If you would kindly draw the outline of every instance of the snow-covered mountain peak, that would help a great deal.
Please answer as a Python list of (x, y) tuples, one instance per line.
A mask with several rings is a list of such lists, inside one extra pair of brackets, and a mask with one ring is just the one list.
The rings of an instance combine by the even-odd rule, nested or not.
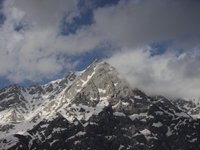
[(8, 86), (0, 90), (0, 149), (93, 149), (107, 149), (111, 150), (122, 149), (200, 149), (200, 131), (199, 133), (200, 123), (198, 117), (200, 113), (198, 110), (198, 100), (192, 102), (189, 100), (182, 100), (172, 101), (162, 96), (149, 97), (144, 93), (138, 89), (132, 89), (129, 85), (120, 75), (116, 69), (105, 62), (96, 60), (82, 72), (69, 72), (66, 76), (61, 79), (55, 80), (43, 85), (36, 84), (25, 88), (17, 85)]

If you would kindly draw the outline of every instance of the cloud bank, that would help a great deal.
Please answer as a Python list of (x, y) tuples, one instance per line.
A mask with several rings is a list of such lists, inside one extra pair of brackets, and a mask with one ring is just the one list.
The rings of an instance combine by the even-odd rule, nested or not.
[(181, 98), (179, 97), (188, 98), (192, 98), (199, 97), (199, 88), (200, 82), (199, 77), (200, 71), (199, 66), (200, 62), (199, 57), (199, 49), (194, 50), (192, 54), (187, 52), (183, 53), (177, 57), (170, 53), (168, 54), (151, 57), (151, 51), (154, 50), (150, 47), (145, 47), (138, 49), (133, 50), (135, 51), (125, 49), (123, 53), (119, 52), (115, 54), (110, 58), (105, 60), (109, 63), (119, 70), (119, 71), (129, 82), (132, 87), (142, 89), (148, 95), (163, 95), (170, 98)]
[[(196, 0), (179, 0), (175, 1), (171, 0), (164, 1), (156, 0), (135, 0), (129, 1), (120, 0), (113, 3), (106, 3), (100, 6), (100, 1), (82, 0), (60, 0), (56, 1), (52, 0), (7, 0), (2, 3), (1, 13), (5, 16), (5, 20), (0, 25), (0, 58), (0, 77), (6, 77), (11, 81), (18, 83), (28, 80), (36, 82), (40, 81), (45, 78), (51, 79), (55, 77), (65, 70), (75, 69), (80, 62), (76, 57), (80, 58), (88, 53), (92, 53), (97, 50), (104, 54), (105, 58), (101, 58), (107, 61), (123, 73), (133, 86), (139, 88), (149, 94), (161, 94), (170, 97), (177, 97), (181, 96), (188, 97), (196, 97), (200, 96), (199, 89), (199, 81), (200, 70), (198, 65), (200, 60), (200, 14), (200, 2)], [(166, 47), (162, 47), (162, 42), (171, 41)], [(87, 18), (85, 14), (90, 13), (91, 18)], [(62, 33), (63, 27), (67, 33)], [(161, 45), (157, 47), (154, 45)], [(86, 18), (83, 18), (84, 14)]]

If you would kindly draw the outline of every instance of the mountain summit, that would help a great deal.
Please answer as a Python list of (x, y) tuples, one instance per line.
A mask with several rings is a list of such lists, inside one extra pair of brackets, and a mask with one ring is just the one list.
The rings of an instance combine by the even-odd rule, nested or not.
[(36, 149), (40, 150), (44, 149), (53, 150), (57, 149), (76, 150), (94, 149), (99, 150), (150, 150), (160, 149), (171, 150), (175, 150), (179, 149), (184, 150), (192, 149), (195, 150), (200, 149), (200, 111), (199, 100), (193, 101), (181, 99), (177, 100), (171, 100), (161, 96), (150, 97), (138, 89), (134, 89), (118, 74), (117, 70), (107, 63), (96, 60), (88, 67), (84, 71), (78, 72), (69, 72), (64, 78), (56, 80), (44, 85), (40, 85), (36, 84), (25, 88), (17, 85), (11, 85), (0, 90), (0, 149), (13, 150), (17, 149), (21, 150)]

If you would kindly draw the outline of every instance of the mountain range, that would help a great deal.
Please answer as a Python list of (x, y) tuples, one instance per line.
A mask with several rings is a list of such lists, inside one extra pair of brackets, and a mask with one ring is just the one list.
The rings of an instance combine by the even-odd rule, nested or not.
[(116, 69), (107, 63), (102, 61), (96, 60), (91, 65), (81, 72), (69, 72), (64, 78), (49, 82), (48, 84), (42, 85), (37, 84), (27, 87), (23, 87), (16, 84), (5, 87), (0, 90), (0, 149), (3, 150), (64, 150), (120, 150), (188, 150), (200, 150), (200, 99), (179, 99), (173, 100), (159, 95), (153, 96), (149, 96), (131, 85), (120, 75)]

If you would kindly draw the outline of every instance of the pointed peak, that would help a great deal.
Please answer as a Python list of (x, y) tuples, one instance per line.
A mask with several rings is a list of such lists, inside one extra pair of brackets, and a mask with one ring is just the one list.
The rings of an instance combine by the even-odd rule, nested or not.
[(92, 66), (96, 66), (97, 64), (101, 62), (102, 61), (97, 60), (99, 59), (94, 59), (96, 60), (88, 67)]
[(105, 67), (106, 66), (112, 67), (111, 66), (111, 65), (104, 61), (102, 61), (98, 59), (96, 59), (92, 64), (91, 62), (91, 66), (90, 64), (86, 69), (86, 70), (90, 68), (94, 68), (100, 65), (100, 64)]
[(96, 60), (92, 63), (99, 63), (100, 62), (99, 59), (94, 59)]
[(90, 68), (95, 68), (96, 67), (98, 63), (99, 63), (101, 62), (97, 59), (95, 59), (95, 61), (90, 64), (85, 70), (92, 69)]

